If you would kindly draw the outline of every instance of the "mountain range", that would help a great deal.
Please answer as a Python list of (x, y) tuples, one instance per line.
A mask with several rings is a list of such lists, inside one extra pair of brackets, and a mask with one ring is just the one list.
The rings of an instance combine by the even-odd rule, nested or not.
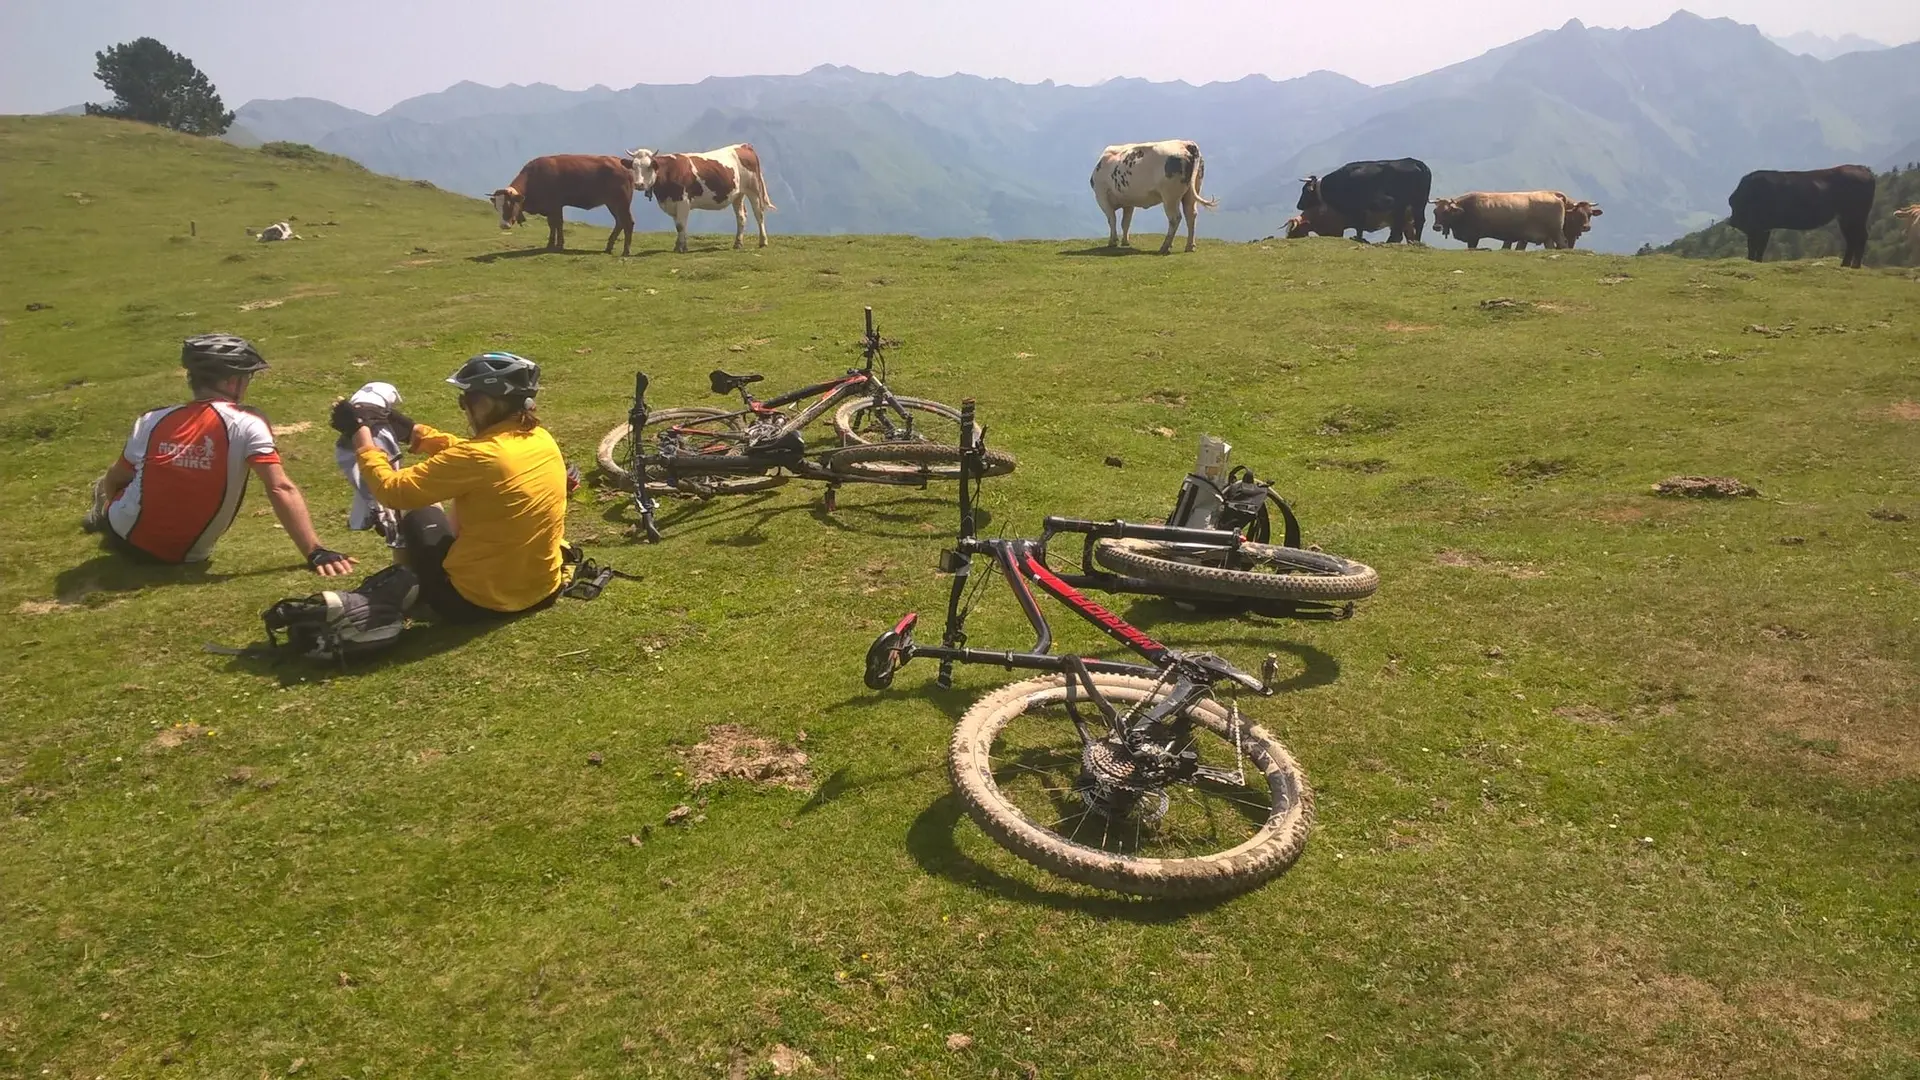
[[(1107, 144), (1161, 138), (1195, 139), (1206, 154), (1205, 193), (1222, 201), (1199, 225), (1203, 237), (1250, 239), (1271, 235), (1293, 210), (1301, 178), (1361, 158), (1419, 156), (1434, 169), (1434, 192), (1552, 188), (1601, 203), (1607, 212), (1589, 236), (1592, 247), (1623, 252), (1661, 242), (1725, 216), (1727, 192), (1751, 168), (1815, 168), (1852, 160), (1882, 168), (1920, 155), (1920, 43), (1831, 53), (1853, 41), (1771, 40), (1753, 26), (1679, 12), (1654, 27), (1634, 30), (1591, 28), (1575, 20), (1403, 82), (1374, 87), (1326, 70), (1279, 82), (1262, 76), (1198, 85), (1119, 78), (1088, 87), (967, 76), (884, 75), (828, 65), (794, 76), (715, 77), (693, 84), (566, 90), (543, 84), (491, 87), (465, 82), (370, 115), (319, 99), (255, 100), (239, 108), (234, 139), (306, 142), (384, 172), (479, 196), (504, 185), (529, 157), (558, 152), (618, 153), (636, 146), (693, 151), (748, 140), (759, 150), (777, 212), (770, 223), (776, 231), (1022, 237), (1095, 236), (1105, 226), (1086, 186), (1094, 161)], [(731, 230), (730, 215), (706, 214), (694, 221), (709, 230)], [(663, 228), (666, 217), (642, 208), (641, 227)], [(1135, 221), (1144, 232), (1158, 232), (1157, 211)]]

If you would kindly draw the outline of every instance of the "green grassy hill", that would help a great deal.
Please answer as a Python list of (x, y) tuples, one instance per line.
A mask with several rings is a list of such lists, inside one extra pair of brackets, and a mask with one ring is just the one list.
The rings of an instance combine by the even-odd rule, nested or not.
[[(1868, 221), (1868, 248), (1862, 262), (1870, 266), (1899, 267), (1920, 265), (1920, 255), (1907, 245), (1905, 222), (1894, 218), (1896, 210), (1920, 202), (1920, 166), (1911, 165), (1877, 175), (1874, 205)], [(1680, 238), (1649, 252), (1666, 255), (1712, 259), (1744, 258), (1747, 250), (1747, 237), (1723, 221)], [(1767, 252), (1766, 260), (1839, 259), (1845, 248), (1837, 223), (1819, 229), (1806, 231), (1774, 230)]]
[[(1919, 916), (1920, 716), (1920, 283), (1910, 271), (1358, 245), (1338, 240), (1203, 246), (1191, 256), (1086, 257), (1083, 244), (775, 236), (764, 253), (643, 234), (632, 259), (602, 257), (599, 229), (571, 228), (572, 254), (542, 255), (539, 223), (503, 236), (486, 205), (323, 159), (293, 159), (99, 119), (0, 119), (0, 422), (12, 458), (0, 475), (0, 705), (0, 1074), (30, 1076), (772, 1076), (784, 1047), (825, 1077), (1899, 1076), (1920, 1070)], [(1346, 623), (1209, 619), (1124, 596), (1114, 606), (1173, 644), (1286, 662), (1287, 692), (1242, 705), (1286, 740), (1316, 788), (1320, 823), (1300, 863), (1264, 889), (1211, 907), (1135, 902), (1070, 887), (1004, 854), (959, 813), (942, 756), (957, 714), (1007, 672), (964, 668), (949, 693), (914, 666), (883, 696), (860, 684), (865, 648), (899, 613), (944, 602), (934, 560), (955, 519), (947, 494), (848, 489), (831, 515), (799, 484), (747, 501), (671, 507), (659, 547), (632, 543), (624, 501), (581, 488), (568, 527), (598, 558), (646, 578), (473, 637), (420, 626), (389, 660), (344, 672), (207, 655), (202, 643), (257, 640), (267, 604), (316, 589), (255, 491), (203, 575), (128, 570), (76, 530), (89, 482), (112, 461), (136, 412), (179, 397), (178, 339), (216, 327), (254, 337), (274, 365), (253, 387), (328, 541), (375, 565), (379, 541), (343, 530), (348, 491), (333, 469), (327, 403), (371, 377), (395, 381), (416, 418), (451, 425), (449, 373), (469, 353), (501, 346), (543, 362), (542, 415), (583, 470), (641, 367), (664, 404), (700, 402), (716, 365), (796, 386), (842, 368), (865, 303), (894, 338), (892, 384), (946, 402), (972, 395), (1019, 471), (985, 488), (992, 531), (1030, 533), (1046, 512), (1141, 518), (1163, 513), (1202, 433), (1219, 434), (1294, 501), (1311, 541), (1379, 567), (1382, 589)], [(683, 752), (725, 722), (804, 747), (814, 782), (803, 792), (733, 781), (693, 790)], [(1673, 473), (1734, 474), (1764, 495), (1719, 503), (1656, 499), (1649, 485)], [(1011, 599), (987, 594), (971, 643), (1027, 645)], [(286, 217), (307, 239), (260, 246), (242, 230)], [(1102, 651), (1103, 637), (1061, 622), (1061, 648)]]

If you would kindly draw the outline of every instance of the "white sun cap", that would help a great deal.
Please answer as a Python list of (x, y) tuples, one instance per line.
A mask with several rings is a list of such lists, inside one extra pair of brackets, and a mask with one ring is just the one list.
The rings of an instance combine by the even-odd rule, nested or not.
[(401, 395), (393, 384), (377, 381), (365, 384), (351, 396), (350, 402), (355, 405), (374, 405), (390, 410), (401, 402)]

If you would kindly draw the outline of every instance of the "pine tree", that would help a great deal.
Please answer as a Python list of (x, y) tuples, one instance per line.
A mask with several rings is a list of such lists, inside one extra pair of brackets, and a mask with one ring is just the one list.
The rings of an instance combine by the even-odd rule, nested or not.
[(153, 38), (143, 37), (96, 53), (96, 76), (116, 98), (110, 105), (86, 104), (87, 115), (114, 117), (163, 126), (196, 135), (223, 135), (233, 123), (235, 114), (226, 110), (217, 92), (205, 75), (185, 56), (175, 53)]

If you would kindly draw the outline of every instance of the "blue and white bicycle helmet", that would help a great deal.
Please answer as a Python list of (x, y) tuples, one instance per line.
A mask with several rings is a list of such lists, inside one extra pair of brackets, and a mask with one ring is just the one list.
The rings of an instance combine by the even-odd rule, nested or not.
[(461, 390), (477, 392), (490, 396), (525, 401), (533, 398), (537, 394), (539, 382), (539, 368), (536, 363), (518, 355), (506, 352), (490, 352), (471, 357), (446, 381)]

